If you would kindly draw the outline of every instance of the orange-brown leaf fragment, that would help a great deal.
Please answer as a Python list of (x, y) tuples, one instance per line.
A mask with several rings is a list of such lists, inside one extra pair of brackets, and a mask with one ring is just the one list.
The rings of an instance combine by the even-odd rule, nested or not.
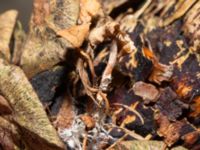
[(69, 28), (58, 31), (57, 34), (58, 35), (64, 38), (68, 41), (75, 47), (77, 48), (81, 46), (83, 43), (85, 39), (88, 35), (90, 25), (88, 22), (87, 24), (77, 25), (73, 26)]

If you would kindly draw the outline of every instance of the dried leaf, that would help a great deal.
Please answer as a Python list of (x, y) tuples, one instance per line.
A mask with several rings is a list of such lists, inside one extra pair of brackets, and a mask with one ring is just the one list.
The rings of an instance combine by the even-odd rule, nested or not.
[(40, 39), (36, 37), (33, 37), (27, 40), (21, 57), (20, 64), (21, 68), (23, 69), (25, 73), (28, 78), (31, 78), (38, 73), (51, 68), (64, 59), (66, 53), (66, 49), (63, 49), (61, 45), (52, 41), (43, 41)]
[(0, 51), (9, 62), (10, 60), (10, 50), (9, 46), (11, 38), (14, 28), (16, 21), (16, 20), (18, 13), (16, 10), (10, 10), (0, 15), (0, 34), (1, 32), (0, 37)]
[(88, 35), (89, 31), (90, 23), (88, 23), (86, 24), (78, 25), (70, 27), (66, 29), (58, 31), (57, 34), (58, 35), (64, 38), (70, 42), (74, 47), (79, 48), (81, 46)]
[(63, 145), (58, 136), (55, 129), (53, 127), (48, 119), (48, 118), (44, 110), (42, 105), (39, 100), (32, 87), (25, 75), (23, 71), (18, 67), (13, 65), (6, 64), (6, 62), (2, 60), (1, 59), (0, 66), (0, 90), (1, 92), (9, 102), (14, 112), (14, 120), (16, 124), (20, 127), (22, 136), (23, 136), (27, 145), (33, 149), (38, 149), (38, 144), (39, 144), (41, 148), (50, 150), (55, 148), (59, 149), (63, 149)]
[[(39, 26), (35, 26), (34, 21), (34, 15), (32, 18), (30, 24), (30, 30), (28, 38), (25, 43), (23, 51), (20, 62), (21, 67), (25, 71), (26, 75), (30, 78), (36, 74), (43, 71), (51, 68), (60, 62), (64, 60), (67, 52), (67, 48), (73, 47), (68, 41), (63, 38), (57, 36), (55, 32), (66, 29), (72, 26), (77, 24), (79, 13), (79, 0), (60, 0), (58, 1), (51, 1), (51, 3), (45, 3), (48, 1), (43, 1), (44, 6), (41, 8), (48, 8), (40, 11), (41, 7), (37, 8), (34, 4), (34, 9), (38, 11), (37, 15), (44, 16), (45, 15), (45, 22)], [(50, 12), (47, 11), (50, 6)], [(45, 10), (46, 12), (42, 12)], [(39, 1), (34, 1), (37, 2)]]

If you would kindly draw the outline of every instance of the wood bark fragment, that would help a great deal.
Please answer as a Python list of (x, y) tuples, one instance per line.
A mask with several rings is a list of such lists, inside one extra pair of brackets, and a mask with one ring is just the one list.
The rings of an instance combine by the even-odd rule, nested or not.
[(55, 130), (48, 119), (43, 107), (29, 82), (24, 73), (19, 67), (12, 65), (7, 64), (6, 62), (1, 59), (0, 62), (0, 90), (1, 92), (9, 102), (14, 112), (14, 120), (21, 130), (21, 133), (25, 141), (30, 148), (34, 150), (38, 149), (38, 143), (42, 149), (52, 150), (55, 148), (59, 149), (63, 149), (63, 145), (58, 136)]

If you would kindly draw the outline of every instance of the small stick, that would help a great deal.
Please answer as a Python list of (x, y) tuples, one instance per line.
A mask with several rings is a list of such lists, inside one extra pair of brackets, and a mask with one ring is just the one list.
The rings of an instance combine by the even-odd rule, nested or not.
[(87, 146), (88, 136), (86, 134), (83, 140), (83, 144), (82, 148), (83, 150), (87, 150)]
[(81, 49), (80, 54), (87, 60), (92, 76), (93, 80), (96, 76), (96, 73), (95, 72), (93, 63), (89, 55), (82, 50)]
[(117, 42), (114, 40), (113, 40), (110, 53), (108, 63), (103, 73), (100, 85), (100, 89), (103, 91), (107, 91), (108, 86), (111, 82), (112, 78), (112, 72), (114, 67), (117, 60), (117, 53), (118, 49), (117, 46)]

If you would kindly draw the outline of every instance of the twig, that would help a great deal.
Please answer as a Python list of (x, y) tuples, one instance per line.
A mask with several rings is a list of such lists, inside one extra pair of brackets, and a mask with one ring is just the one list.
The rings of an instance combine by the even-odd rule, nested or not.
[(107, 98), (106, 94), (101, 91), (99, 91), (98, 94), (104, 99), (105, 103), (106, 110), (105, 108), (106, 115), (107, 114), (108, 114), (110, 107), (109, 100)]
[(83, 140), (83, 142), (82, 146), (83, 144), (82, 148), (83, 150), (87, 150), (87, 146), (88, 136), (86, 134)]
[(77, 63), (77, 69), (79, 73), (79, 75), (84, 87), (87, 94), (94, 102), (99, 108), (100, 106), (96, 100), (95, 99), (92, 93), (93, 92), (97, 92), (98, 90), (91, 87), (91, 83), (90, 83), (88, 75), (85, 69), (84, 70), (83, 61), (82, 59), (79, 59)]
[(100, 85), (100, 90), (105, 91), (107, 91), (108, 86), (111, 82), (112, 78), (112, 72), (116, 62), (117, 58), (117, 50), (118, 50), (116, 41), (114, 40), (113, 40), (110, 53), (108, 63), (103, 73)]
[(96, 73), (95, 72), (93, 63), (89, 55), (82, 50), (81, 49), (80, 54), (87, 60), (92, 76), (93, 80), (96, 76)]

